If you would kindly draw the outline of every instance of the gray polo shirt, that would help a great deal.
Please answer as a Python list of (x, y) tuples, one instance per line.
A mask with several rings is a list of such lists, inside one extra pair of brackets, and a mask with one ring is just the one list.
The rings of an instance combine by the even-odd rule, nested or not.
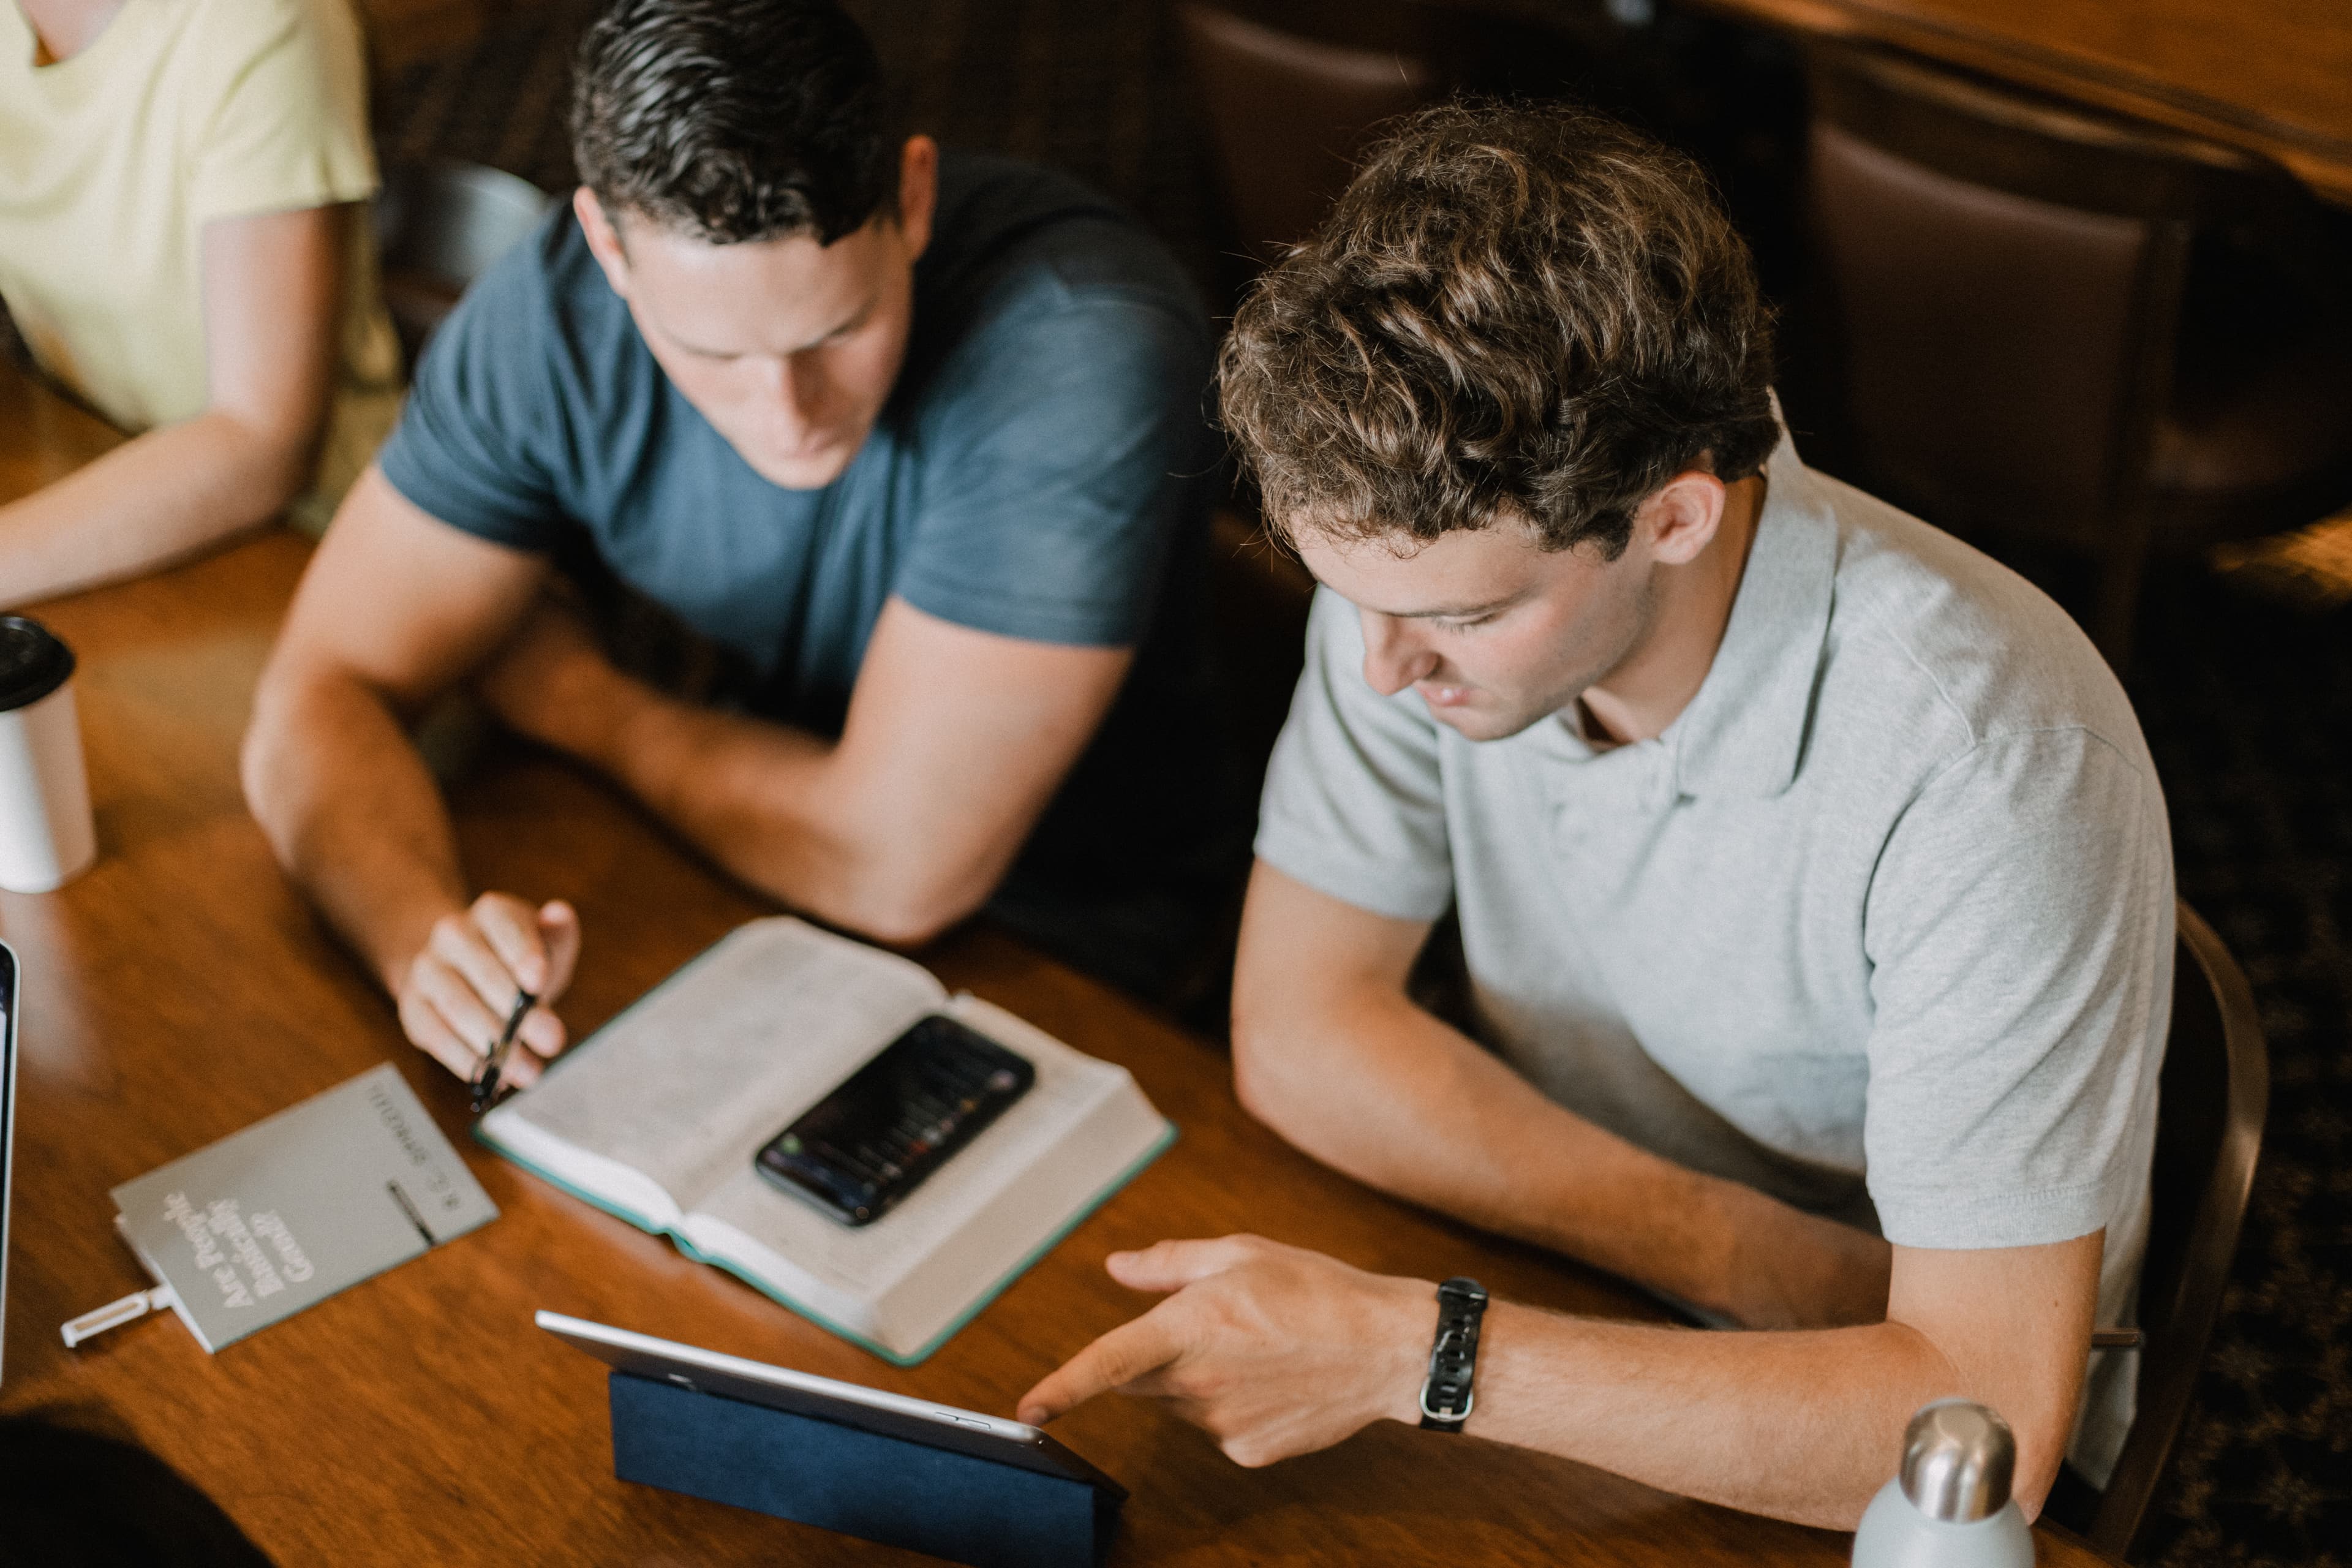
[[(2023, 580), (1958, 541), (1802, 465), (1785, 437), (1768, 466), (1768, 496), (1720, 650), (1692, 703), (1658, 739), (1594, 751), (1570, 710), (1503, 741), (1474, 742), (1433, 721), (1413, 691), (1381, 698), (1362, 680), (1362, 634), (1353, 607), (1325, 589), (1309, 622), (1307, 665), (1272, 763), (1255, 848), (1269, 864), (1335, 898), (1389, 917), (1426, 921), (1456, 908), (1482, 1039), (1561, 1105), (1661, 1155), (1923, 1248), (1986, 1248), (2058, 1242), (2106, 1227), (2099, 1321), (2130, 1322), (2145, 1237), (2158, 1073), (2168, 1017), (2174, 932), (2171, 856), (2163, 800), (2133, 710), (2103, 659), (2063, 613)], [(2130, 1416), (2130, 1355), (2095, 1356), (2073, 1458), (2104, 1482)]]

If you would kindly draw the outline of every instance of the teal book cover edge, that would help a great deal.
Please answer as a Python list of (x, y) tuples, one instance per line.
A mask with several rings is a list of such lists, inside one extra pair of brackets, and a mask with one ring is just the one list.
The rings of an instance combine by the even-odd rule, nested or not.
[(1163, 1118), (1161, 1135), (1140, 1156), (1102, 1187), (1064, 1224), (1013, 1265), (928, 1342), (908, 1355), (898, 1352), (827, 1318), (731, 1263), (706, 1255), (686, 1237), (589, 1193), (505, 1147), (478, 1121), (472, 1131), (475, 1140), (499, 1155), (566, 1194), (651, 1235), (667, 1237), (684, 1257), (728, 1273), (804, 1319), (895, 1365), (908, 1368), (927, 1360), (1047, 1253), (1162, 1154), (1178, 1138), (1176, 1124)]

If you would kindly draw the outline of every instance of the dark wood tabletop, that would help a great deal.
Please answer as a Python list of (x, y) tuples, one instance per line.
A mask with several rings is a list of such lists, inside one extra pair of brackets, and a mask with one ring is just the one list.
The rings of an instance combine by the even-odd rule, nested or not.
[(2095, 0), (2073, 4), (2039, 0), (1696, 0), (1706, 8), (1803, 35), (1885, 44), (2090, 105), (2168, 125), (2272, 158), (2334, 204), (2352, 206), (2352, 6), (2344, 0)]
[(8, 324), (0, 321), (0, 503), (15, 499), (61, 477), (119, 442), (121, 437), (108, 425), (26, 376), (11, 357)]
[[(714, 1564), (928, 1562), (612, 1478), (602, 1366), (530, 1326), (531, 1310), (547, 1307), (719, 1350), (1002, 1414), (1049, 1367), (1144, 1305), (1103, 1274), (1106, 1253), (1162, 1238), (1252, 1229), (1391, 1273), (1478, 1276), (1501, 1295), (1583, 1312), (1652, 1315), (1624, 1287), (1533, 1250), (1482, 1237), (1362, 1189), (1297, 1153), (1238, 1110), (1221, 1051), (985, 927), (971, 927), (922, 955), (946, 981), (1009, 1007), (1084, 1050), (1126, 1065), (1181, 1131), (1178, 1142), (919, 1367), (896, 1369), (472, 1144), (463, 1086), (403, 1043), (390, 1008), (282, 879), (240, 799), (234, 760), (254, 678), (309, 552), (279, 531), (155, 578), (38, 607), (82, 658), (76, 679), (102, 853), (93, 870), (53, 895), (0, 895), (0, 932), (20, 953), (25, 983), (4, 1410), (56, 1407), (148, 1445), (209, 1492), (282, 1564)], [(1384, 1424), (1327, 1453), (1244, 1471), (1155, 1405), (1110, 1396), (1066, 1419), (1060, 1436), (1131, 1487), (1115, 1563), (1843, 1564), (1847, 1538), (1696, 1504), (1560, 1460)], [(148, 1283), (114, 1230), (110, 1187), (385, 1060), (403, 1070), (502, 1211), (496, 1222), (210, 1356), (170, 1317), (143, 1321), (68, 1352), (58, 1325)], [(488, 884), (572, 900), (584, 915), (584, 959), (562, 1014), (583, 1035), (763, 905), (715, 876), (620, 797), (564, 764), (516, 752), (494, 757), (452, 795), (468, 868)], [(0, 500), (110, 439), (0, 370)], [(2102, 1559), (2045, 1530), (2041, 1562), (2065, 1568)]]

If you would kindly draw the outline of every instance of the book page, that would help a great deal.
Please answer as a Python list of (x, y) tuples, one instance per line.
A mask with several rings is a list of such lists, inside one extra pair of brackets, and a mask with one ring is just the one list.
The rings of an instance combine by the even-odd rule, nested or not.
[(542, 1129), (520, 1115), (507, 1116), (503, 1106), (481, 1125), (481, 1136), (491, 1147), (580, 1194), (585, 1194), (643, 1228), (659, 1233), (677, 1230), (685, 1215), (674, 1198), (658, 1183), (634, 1167), (586, 1149)]
[(759, 1147), (946, 996), (936, 980), (912, 962), (828, 933), (789, 917), (774, 917), (741, 926), (555, 1064), (539, 1085), (509, 1100), (485, 1120), (484, 1135), (496, 1142), (517, 1120), (536, 1130), (528, 1157), (584, 1190), (594, 1192), (593, 1163), (567, 1171), (551, 1157), (551, 1139), (641, 1173), (687, 1212), (749, 1166)]

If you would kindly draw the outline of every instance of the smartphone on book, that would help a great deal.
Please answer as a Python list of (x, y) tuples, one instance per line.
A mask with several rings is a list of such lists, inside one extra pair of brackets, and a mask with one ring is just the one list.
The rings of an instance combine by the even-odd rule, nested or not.
[(763, 1179), (847, 1226), (865, 1226), (895, 1206), (1033, 1086), (1035, 1073), (1030, 1061), (953, 1018), (934, 1013), (919, 1019), (853, 1075), (764, 1145), (754, 1158), (755, 1168)]

